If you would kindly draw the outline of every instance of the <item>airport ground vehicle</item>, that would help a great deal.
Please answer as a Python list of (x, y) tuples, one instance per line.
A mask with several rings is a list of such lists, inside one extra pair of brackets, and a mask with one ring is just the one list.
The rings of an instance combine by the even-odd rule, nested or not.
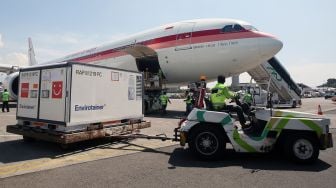
[(330, 99), (335, 102), (336, 102), (336, 96), (334, 96)]
[[(297, 101), (297, 100), (293, 98), (285, 101), (286, 100), (281, 100), (278, 93), (270, 93), (261, 89), (260, 92), (261, 93), (253, 93), (254, 105), (257, 106), (262, 107), (266, 107), (268, 104), (268, 99), (270, 96), (271, 94), (272, 102), (272, 107), (275, 108), (293, 108), (300, 107), (302, 104), (301, 99)], [(258, 88), (255, 89), (258, 90)]]
[(321, 116), (310, 114), (291, 111), (266, 109), (267, 108), (257, 108), (252, 116), (250, 116), (252, 131), (247, 132), (236, 128), (240, 126), (227, 112), (208, 111), (194, 108), (185, 121), (181, 122), (181, 127), (175, 132), (180, 132), (180, 143), (183, 147), (187, 142), (190, 149), (196, 154), (202, 158), (207, 159), (213, 159), (219, 157), (225, 151), (227, 142), (231, 144), (236, 152), (266, 153), (270, 152), (274, 149), (282, 149), (286, 156), (300, 163), (309, 163), (313, 162), (318, 158), (320, 149), (323, 150), (327, 148), (333, 147), (332, 136), (329, 130), (330, 120)]
[(17, 124), (7, 126), (7, 132), (23, 135), (25, 140), (38, 139), (65, 144), (63, 145), (80, 141), (103, 137), (124, 134), (131, 132), (137, 129), (145, 128), (150, 126), (150, 122), (143, 121), (143, 77), (142, 73), (94, 65), (67, 62), (59, 64), (39, 66), (21, 69), (19, 73), (19, 92), (17, 106)]
[(161, 100), (160, 102), (160, 97), (162, 93), (166, 88), (164, 83), (165, 81), (163, 77), (158, 73), (159, 74), (154, 74), (146, 71), (145, 73), (144, 71), (144, 107), (145, 113), (157, 112), (158, 111), (162, 109)]
[(265, 90), (261, 89), (263, 88), (255, 84), (245, 84), (241, 87), (245, 90), (240, 90), (238, 93), (242, 96), (249, 90), (253, 97), (253, 106), (264, 107), (266, 107), (268, 104), (268, 100), (270, 96), (270, 94), (272, 94), (272, 107), (275, 108), (295, 108), (302, 105), (301, 98), (297, 103), (296, 99), (292, 98), (287, 100), (283, 100), (279, 98), (279, 94), (277, 93), (271, 93)]
[(324, 97), (325, 99), (329, 99), (334, 97), (335, 95), (336, 97), (336, 92), (327, 92), (325, 96)]
[[(258, 84), (260, 89), (264, 90), (267, 91), (266, 97), (268, 93), (272, 93), (273, 97), (275, 97), (273, 102), (275, 107), (290, 107), (295, 108), (298, 106), (302, 105), (301, 100), (301, 90), (291, 77), (287, 71), (275, 57), (273, 57), (266, 62), (248, 71), (251, 76)], [(261, 90), (256, 93), (261, 95), (259, 96), (255, 96), (256, 98), (260, 98), (260, 105), (266, 106), (265, 105), (267, 101), (265, 97), (261, 97), (262, 93)]]

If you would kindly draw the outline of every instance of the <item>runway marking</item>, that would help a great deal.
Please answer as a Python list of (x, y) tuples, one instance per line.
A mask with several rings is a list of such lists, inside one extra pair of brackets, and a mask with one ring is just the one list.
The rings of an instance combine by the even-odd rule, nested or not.
[(22, 135), (15, 135), (7, 134), (9, 135), (5, 134), (1, 134), (3, 135), (0, 135), (0, 137), (22, 137)]
[(10, 177), (16, 175), (20, 175), (28, 173), (34, 172), (62, 167), (70, 165), (76, 164), (103, 159), (125, 155), (139, 152), (143, 151), (147, 149), (156, 149), (178, 144), (176, 142), (166, 141), (165, 142), (150, 140), (135, 140), (129, 143), (121, 143), (110, 145), (102, 145), (102, 147), (98, 146), (99, 148), (83, 152), (78, 153), (74, 152), (75, 154), (70, 153), (53, 157), (55, 158), (43, 158), (26, 161), (12, 163), (0, 165), (0, 178)]
[(0, 116), (9, 116), (12, 117), (17, 115), (14, 114), (0, 114)]

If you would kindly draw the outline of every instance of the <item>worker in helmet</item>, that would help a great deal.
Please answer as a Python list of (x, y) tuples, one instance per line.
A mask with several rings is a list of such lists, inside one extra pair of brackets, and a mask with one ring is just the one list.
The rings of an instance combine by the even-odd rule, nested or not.
[(166, 94), (166, 93), (164, 90), (160, 96), (161, 110), (162, 115), (166, 114), (167, 113), (166, 111), (168, 101), (170, 104), (171, 102)]
[(243, 128), (247, 127), (245, 124), (246, 122), (242, 109), (240, 106), (226, 105), (226, 99), (235, 99), (236, 95), (228, 89), (228, 87), (224, 85), (225, 81), (225, 77), (221, 75), (219, 75), (217, 79), (217, 83), (212, 89), (212, 95), (211, 93), (210, 100), (212, 105), (212, 109), (218, 111), (226, 110), (236, 112), (238, 116), (239, 121)]

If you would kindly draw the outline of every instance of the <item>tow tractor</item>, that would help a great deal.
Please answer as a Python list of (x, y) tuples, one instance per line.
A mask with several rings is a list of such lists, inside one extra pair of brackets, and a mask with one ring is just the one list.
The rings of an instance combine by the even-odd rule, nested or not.
[(275, 110), (271, 108), (261, 107), (256, 107), (247, 115), (250, 122), (250, 129), (246, 130), (241, 129), (239, 123), (234, 117), (231, 112), (225, 111), (216, 111), (194, 108), (188, 116), (180, 121), (179, 127), (175, 129), (175, 140), (179, 140), (181, 146), (185, 146), (186, 142), (193, 153), (204, 159), (215, 159), (221, 156), (225, 152), (227, 144), (231, 144), (234, 151), (238, 152), (259, 153), (267, 153), (272, 151), (278, 149), (290, 159), (300, 163), (311, 163), (317, 160), (319, 155), (319, 150), (323, 150), (333, 147), (332, 135), (329, 131), (330, 119), (320, 115), (284, 110)]
[(332, 136), (329, 130), (330, 120), (321, 116), (312, 114), (281, 110), (272, 111), (272, 109), (260, 108), (255, 109), (254, 114), (251, 118), (251, 122), (252, 132), (247, 133), (243, 130), (239, 129), (237, 124), (228, 112), (222, 112), (212, 111), (194, 108), (187, 118), (181, 122), (179, 129), (174, 130), (179, 133), (181, 147), (188, 143), (190, 149), (201, 158), (206, 159), (212, 159), (217, 158), (222, 155), (226, 148), (226, 144), (230, 142), (235, 152), (265, 153), (270, 152), (279, 147), (286, 156), (295, 161), (301, 163), (310, 163), (316, 161), (319, 155), (319, 150), (324, 150), (333, 147)]

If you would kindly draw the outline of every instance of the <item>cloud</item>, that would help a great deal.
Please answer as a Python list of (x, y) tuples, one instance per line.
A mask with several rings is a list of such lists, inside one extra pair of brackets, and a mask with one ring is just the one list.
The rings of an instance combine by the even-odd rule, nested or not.
[(4, 46), (4, 42), (2, 40), (2, 35), (0, 33), (0, 48), (2, 48)]
[(74, 53), (104, 44), (110, 41), (115, 41), (126, 36), (123, 34), (116, 34), (111, 36), (93, 35), (88, 36), (86, 35), (74, 33), (54, 33), (48, 34), (44, 33), (40, 33), (33, 36), (32, 37), (36, 58), (39, 63), (47, 62)]
[(57, 45), (62, 44), (62, 45), (66, 44), (70, 45), (79, 43), (83, 37), (81, 35), (73, 33), (54, 33), (50, 34), (44, 33), (39, 33), (35, 35), (32, 38), (37, 40), (41, 42), (42, 44)]
[(26, 54), (17, 52), (12, 52), (14, 53), (10, 53), (2, 57), (0, 57), (0, 64), (6, 64), (18, 66), (28, 66), (28, 58)]
[[(51, 33), (47, 34), (43, 33), (39, 33), (32, 36), (33, 43), (36, 59), (38, 63), (42, 63), (61, 58), (67, 55), (81, 51), (87, 49), (105, 44), (122, 38), (126, 36), (125, 34), (106, 35), (86, 35), (67, 32), (69, 33)], [(2, 48), (0, 52), (0, 64), (9, 64), (13, 65), (24, 66), (28, 65), (28, 59), (27, 54), (28, 46), (26, 41), (20, 41), (19, 43), (16, 41), (8, 41), (8, 45), (4, 46), (2, 35), (0, 33), (0, 48)]]
[(115, 41), (122, 38), (126, 36), (125, 34), (115, 34), (111, 36), (95, 35), (85, 35), (77, 33), (40, 33), (33, 36), (32, 37), (33, 40), (39, 43), (45, 47), (46, 46), (52, 47), (53, 46), (61, 47), (65, 49), (75, 47), (79, 47), (84, 48), (84, 49), (93, 47), (98, 45), (102, 45), (104, 43), (112, 41)]
[(5, 64), (17, 66), (27, 66), (28, 64), (28, 59), (27, 55), (21, 52), (21, 46), (19, 45), (13, 45), (16, 47), (13, 49), (10, 47), (8, 46), (14, 46), (11, 44), (5, 46), (3, 41), (2, 34), (0, 34), (0, 48), (4, 48), (0, 50), (0, 64)]
[(295, 82), (299, 83), (303, 83), (309, 86), (314, 87), (321, 85), (327, 82), (327, 79), (332, 78), (336, 78), (336, 72), (335, 74), (336, 67), (336, 63), (305, 63), (307, 64), (290, 65), (286, 67), (292, 78)]

